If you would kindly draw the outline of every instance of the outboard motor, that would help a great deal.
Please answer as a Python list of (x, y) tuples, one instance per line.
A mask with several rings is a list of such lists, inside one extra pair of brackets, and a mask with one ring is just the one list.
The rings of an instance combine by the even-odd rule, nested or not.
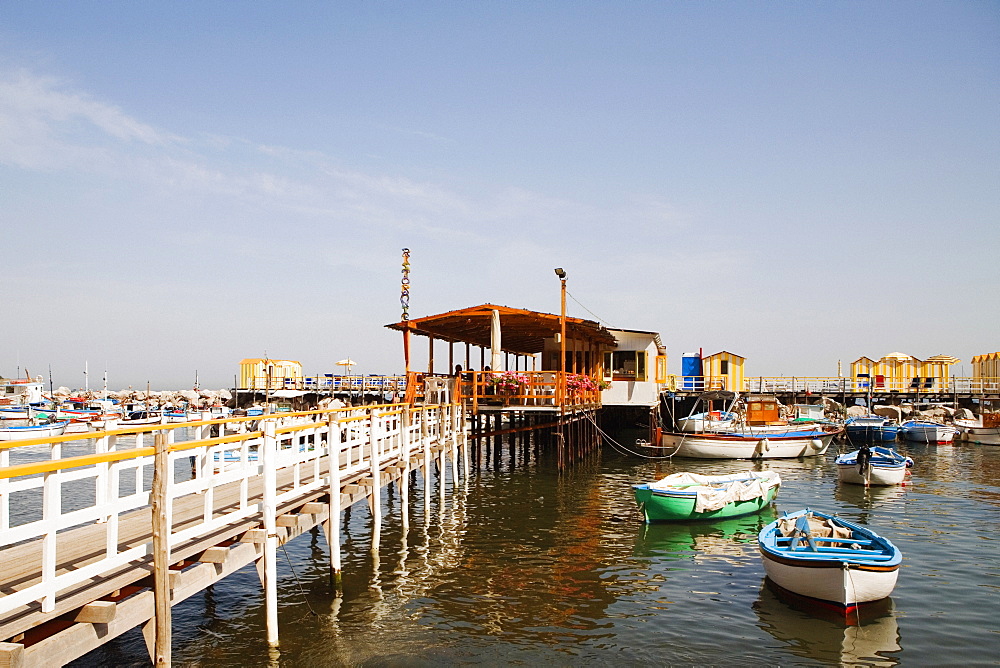
[(862, 444), (859, 449), (857, 457), (858, 469), (859, 474), (866, 477), (870, 466), (871, 452), (870, 448), (868, 444)]

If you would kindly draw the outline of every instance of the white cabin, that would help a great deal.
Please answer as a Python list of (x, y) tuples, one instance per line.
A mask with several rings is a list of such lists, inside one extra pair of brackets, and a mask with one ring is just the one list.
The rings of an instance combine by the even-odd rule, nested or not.
[(618, 342), (615, 350), (604, 353), (603, 378), (611, 387), (602, 391), (601, 398), (603, 406), (653, 406), (657, 404), (666, 379), (667, 361), (666, 348), (663, 344), (658, 333), (645, 331), (608, 329)]
[(33, 379), (28, 378), (20, 379), (0, 379), (0, 405), (15, 406), (21, 406), (34, 403), (40, 403), (43, 399), (43, 384), (41, 375)]

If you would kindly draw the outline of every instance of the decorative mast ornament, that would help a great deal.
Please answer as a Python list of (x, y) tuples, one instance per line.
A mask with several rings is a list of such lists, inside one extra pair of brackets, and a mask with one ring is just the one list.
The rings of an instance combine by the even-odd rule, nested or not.
[(410, 251), (408, 248), (402, 248), (402, 266), (401, 295), (400, 300), (402, 311), (401, 320), (405, 322), (409, 320), (408, 312), (409, 310), (409, 296), (410, 278), (409, 280), (410, 265), (409, 261)]

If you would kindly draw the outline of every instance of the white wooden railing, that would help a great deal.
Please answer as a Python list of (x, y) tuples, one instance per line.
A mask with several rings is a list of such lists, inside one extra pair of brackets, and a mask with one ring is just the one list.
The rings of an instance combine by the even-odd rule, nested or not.
[[(341, 482), (368, 476), (377, 490), (384, 467), (422, 454), (429, 463), (431, 443), (455, 442), (454, 433), (466, 429), (457, 407), (386, 405), (246, 418), (203, 420), (0, 443), (0, 561), (5, 563), (15, 549), (41, 564), (34, 583), (0, 595), (0, 615), (39, 601), (43, 613), (55, 611), (60, 592), (152, 554), (152, 541), (121, 547), (120, 522), (125, 514), (150, 504), (155, 452), (165, 450), (168, 470), (165, 499), (168, 522), (174, 501), (192, 495), (201, 495), (201, 517), (186, 519), (183, 528), (168, 528), (168, 549), (243, 519), (258, 517), (272, 535), (278, 506), (314, 491), (336, 490), (338, 504)], [(59, 573), (61, 532), (84, 525), (101, 525), (100, 556)], [(239, 485), (238, 500), (220, 512), (215, 495), (223, 485)], [(82, 445), (93, 452), (64, 457), (65, 449), (80, 450)], [(250, 487), (262, 480), (262, 496), (253, 494)], [(192, 440), (174, 441), (182, 427)], [(80, 486), (87, 483), (94, 493), (79, 495)], [(11, 464), (12, 450), (16, 459), (34, 459)], [(125, 435), (135, 436), (134, 444), (125, 442)]]

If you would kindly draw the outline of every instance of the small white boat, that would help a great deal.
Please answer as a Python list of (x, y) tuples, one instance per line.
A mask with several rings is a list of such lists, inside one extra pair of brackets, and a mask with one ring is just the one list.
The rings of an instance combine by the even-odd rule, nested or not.
[(916, 442), (931, 444), (951, 444), (957, 431), (955, 427), (929, 420), (911, 420), (905, 422), (900, 426), (899, 433), (904, 439)]
[(40, 425), (31, 425), (8, 427), (0, 428), (0, 441), (7, 441), (22, 440), (62, 435), (70, 423), (67, 420), (62, 422), (56, 422)]
[(835, 437), (842, 432), (842, 428), (826, 426), (818, 430), (795, 431), (780, 433), (748, 434), (740, 433), (662, 433), (660, 445), (664, 448), (673, 448), (673, 456), (706, 459), (757, 459), (790, 458), (817, 456), (824, 454)]
[(958, 431), (957, 435), (961, 440), (973, 443), (988, 445), (1000, 445), (1000, 414), (994, 413), (981, 415), (975, 420), (956, 419), (954, 423)]
[(907, 472), (913, 464), (912, 459), (895, 451), (891, 448), (875, 446), (870, 448), (866, 447), (838, 456), (835, 461), (838, 468), (839, 481), (852, 484), (885, 486), (902, 484)]
[(766, 576), (781, 588), (847, 611), (856, 610), (860, 604), (884, 599), (890, 595), (895, 586), (902, 557), (900, 551), (888, 540), (869, 528), (808, 508), (784, 516), (764, 527), (757, 538)]

